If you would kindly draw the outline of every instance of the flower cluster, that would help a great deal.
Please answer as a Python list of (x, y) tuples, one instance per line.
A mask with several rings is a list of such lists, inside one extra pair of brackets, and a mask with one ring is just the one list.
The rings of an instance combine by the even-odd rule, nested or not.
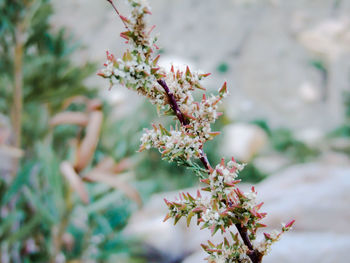
[(230, 236), (233, 242), (232, 241), (232, 245), (225, 236), (223, 243), (221, 243), (216, 245), (209, 241), (208, 240), (208, 245), (204, 244), (201, 245), (204, 250), (209, 254), (208, 261), (210, 263), (233, 263), (238, 262), (243, 263), (247, 263), (251, 262), (248, 256), (247, 257), (248, 248), (239, 241), (238, 234), (234, 234), (230, 231)]
[(160, 124), (158, 128), (155, 124), (152, 130), (146, 130), (146, 131), (141, 138), (141, 144), (140, 151), (151, 148), (151, 147), (159, 149), (164, 159), (173, 160), (179, 158), (187, 160), (193, 157), (199, 158), (200, 154), (200, 149), (203, 143), (197, 136), (192, 136), (185, 131), (184, 128), (177, 129), (173, 129), (169, 131)]
[[(157, 148), (165, 159), (192, 166), (195, 171), (199, 171), (201, 182), (205, 185), (202, 189), (203, 193), (198, 190), (196, 198), (187, 193), (181, 193), (179, 199), (172, 201), (164, 200), (169, 210), (164, 220), (174, 218), (175, 225), (181, 218), (186, 218), (188, 226), (193, 216), (197, 218), (196, 222), (202, 229), (206, 228), (210, 229), (213, 236), (219, 229), (223, 235), (230, 233), (231, 244), (225, 236), (223, 243), (215, 245), (208, 240), (208, 245), (201, 245), (208, 254), (208, 262), (248, 262), (259, 263), (268, 251), (272, 243), (278, 240), (282, 233), (290, 229), (294, 221), (282, 227), (282, 232), (264, 233), (264, 240), (258, 243), (256, 239), (257, 231), (266, 226), (260, 222), (267, 214), (260, 212), (263, 203), (257, 203), (254, 186), (249, 192), (244, 193), (236, 186), (240, 182), (237, 178), (244, 165), (238, 163), (233, 159), (226, 163), (223, 158), (220, 164), (212, 168), (203, 150), (203, 144), (220, 133), (211, 131), (211, 125), (221, 115), (218, 111), (218, 105), (228, 93), (226, 82), (219, 90), (218, 95), (203, 95), (202, 101), (196, 101), (193, 94), (195, 90), (205, 90), (200, 81), (210, 75), (190, 71), (188, 67), (185, 72), (175, 71), (173, 66), (169, 72), (158, 66), (159, 56), (154, 57), (155, 45), (156, 38), (150, 37), (150, 31), (146, 31), (144, 16), (150, 13), (149, 8), (145, 2), (140, 0), (128, 0), (132, 8), (131, 16), (126, 18), (117, 12), (128, 30), (120, 35), (126, 39), (131, 49), (126, 51), (122, 59), (115, 59), (113, 55), (107, 53), (107, 61), (104, 68), (98, 74), (109, 79), (112, 86), (120, 84), (132, 89), (145, 96), (156, 106), (161, 114), (175, 116), (180, 122), (168, 130), (161, 125), (153, 125), (153, 129), (146, 129), (141, 139), (140, 151), (151, 148)], [(190, 159), (199, 159), (206, 169), (201, 168)], [(236, 227), (237, 234), (227, 230)]]
[[(204, 143), (219, 134), (218, 132), (213, 132), (210, 125), (221, 115), (217, 110), (218, 105), (223, 97), (227, 96), (227, 87), (225, 83), (217, 96), (212, 95), (207, 98), (205, 94), (200, 102), (195, 101), (192, 94), (195, 89), (205, 90), (200, 82), (204, 78), (210, 75), (193, 72), (187, 67), (186, 72), (175, 71), (173, 66), (168, 73), (158, 65), (159, 56), (154, 56), (156, 38), (151, 38), (150, 31), (146, 32), (146, 26), (144, 22), (144, 16), (150, 13), (149, 8), (143, 1), (129, 0), (132, 10), (131, 16), (127, 18), (120, 16), (128, 30), (120, 35), (126, 39), (130, 49), (126, 51), (121, 59), (116, 59), (113, 54), (107, 53), (107, 60), (104, 68), (99, 71), (99, 75), (110, 80), (111, 86), (119, 85), (123, 85), (130, 89), (135, 90), (140, 94), (146, 96), (153, 104), (157, 105), (159, 112), (165, 115), (176, 115), (175, 111), (169, 104), (169, 100), (173, 99), (179, 104), (179, 110), (183, 116), (185, 125), (168, 132), (164, 129), (155, 127), (151, 130), (147, 130), (141, 140), (141, 150), (153, 147), (159, 149), (162, 153), (164, 157), (170, 160), (179, 159), (187, 160), (192, 157), (200, 158), (200, 153)], [(164, 91), (157, 81), (163, 77), (169, 91)]]
[(221, 163), (216, 166), (215, 169), (210, 169), (210, 173), (208, 179), (202, 180), (202, 182), (210, 185), (204, 190), (211, 191), (212, 196), (219, 197), (224, 197), (232, 192), (232, 188), (240, 181), (235, 179), (238, 177), (238, 173), (244, 168), (244, 165), (238, 163), (233, 159), (226, 164), (223, 158), (221, 161)]
[(155, 86), (156, 80), (163, 75), (157, 72), (160, 68), (156, 68), (157, 64), (157, 58), (151, 61), (145, 57), (145, 54), (138, 48), (131, 51), (126, 51), (121, 59), (115, 59), (114, 55), (107, 52), (107, 60), (104, 66), (105, 66), (98, 74), (103, 77), (110, 79), (110, 83), (111, 87), (115, 86), (119, 84), (124, 85), (128, 88), (136, 91), (140, 94), (148, 97), (153, 104), (162, 105), (164, 104), (165, 96), (161, 90)]
[(155, 37), (151, 37), (151, 30), (147, 31), (143, 16), (150, 13), (150, 9), (144, 1), (134, 0), (128, 0), (133, 9), (130, 17), (128, 18), (120, 15), (127, 30), (127, 31), (121, 33), (121, 37), (125, 38), (130, 48), (124, 53), (121, 59), (116, 59), (113, 54), (107, 53), (107, 59), (103, 69), (100, 70), (98, 74), (99, 75), (110, 80), (111, 87), (115, 86), (119, 84), (124, 85), (128, 88), (134, 90), (150, 99), (153, 104), (165, 104), (165, 97), (164, 92), (159, 89), (156, 85), (156, 80), (164, 76), (163, 70), (158, 67), (158, 61), (159, 57), (153, 57), (154, 51), (157, 47), (155, 43), (157, 39)]
[(247, 193), (242, 193), (235, 185), (240, 182), (236, 179), (237, 173), (243, 166), (231, 160), (226, 166), (223, 160), (216, 168), (211, 170), (208, 178), (200, 180), (209, 186), (202, 188), (203, 191), (210, 192), (210, 197), (202, 197), (200, 191), (197, 192), (197, 197), (193, 198), (190, 194), (182, 194), (181, 199), (174, 202), (166, 201), (169, 211), (165, 219), (174, 218), (176, 222), (177, 220), (186, 215), (189, 221), (192, 215), (197, 215), (197, 224), (202, 223), (202, 228), (210, 228), (213, 235), (220, 229), (223, 234), (227, 229), (236, 224), (243, 225), (254, 235), (259, 228), (266, 226), (258, 222), (266, 216), (266, 213), (259, 213), (262, 203), (258, 204), (256, 201), (256, 193), (254, 187)]
[[(211, 131), (211, 124), (221, 115), (217, 111), (217, 105), (227, 93), (226, 83), (219, 91), (219, 96), (212, 95), (208, 98), (204, 95), (201, 102), (194, 101), (189, 82), (180, 82), (176, 79), (176, 75), (181, 79), (182, 72), (175, 74), (171, 71), (173, 75), (172, 80), (167, 82), (169, 90), (169, 94), (173, 96), (177, 103), (184, 119), (184, 124), (180, 128), (176, 127), (169, 131), (161, 126), (159, 128), (154, 125), (152, 130), (147, 130), (141, 139), (141, 146), (140, 150), (148, 149), (151, 147), (157, 148), (166, 159), (173, 160), (179, 158), (185, 160), (192, 158), (200, 158), (202, 149), (205, 142), (213, 138), (220, 133)], [(160, 107), (166, 115), (175, 111), (170, 107), (168, 110), (165, 105)]]
[[(280, 232), (275, 230), (270, 233), (264, 233), (264, 240), (252, 243), (249, 241), (255, 241), (257, 230), (266, 226), (260, 222), (267, 214), (258, 212), (264, 203), (256, 203), (256, 192), (253, 186), (248, 193), (242, 193), (236, 186), (238, 181), (233, 179), (238, 175), (233, 171), (239, 167), (243, 167), (233, 161), (229, 161), (231, 168), (229, 170), (221, 164), (215, 169), (222, 169), (227, 177), (228, 183), (218, 186), (214, 185), (209, 187), (212, 189), (225, 188), (220, 194), (216, 191), (209, 196), (202, 196), (198, 189), (196, 198), (192, 197), (189, 193), (184, 193), (180, 194), (180, 198), (172, 202), (164, 199), (169, 211), (164, 220), (165, 221), (173, 217), (175, 225), (182, 217), (186, 217), (188, 227), (192, 218), (196, 216), (197, 225), (201, 225), (201, 229), (209, 228), (213, 236), (219, 229), (223, 235), (232, 226), (236, 226), (240, 234), (246, 233), (242, 238), (246, 238), (247, 243), (239, 241), (238, 234), (234, 234), (229, 231), (233, 243), (231, 245), (226, 236), (221, 244), (215, 245), (208, 240), (208, 245), (202, 244), (203, 249), (209, 254), (208, 262), (251, 262), (249, 255), (254, 255), (261, 258), (269, 252), (271, 246), (274, 242), (278, 241), (281, 235), (292, 227), (294, 220), (286, 225), (282, 225), (282, 229)], [(208, 191), (207, 187), (201, 190)], [(214, 169), (211, 174), (215, 173)]]

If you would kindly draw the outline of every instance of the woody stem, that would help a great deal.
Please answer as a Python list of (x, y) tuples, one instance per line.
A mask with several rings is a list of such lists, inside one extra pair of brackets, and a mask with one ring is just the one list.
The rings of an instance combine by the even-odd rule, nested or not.
[(262, 260), (263, 255), (257, 250), (253, 248), (253, 246), (250, 240), (248, 235), (248, 231), (246, 227), (242, 227), (242, 225), (238, 223), (239, 224), (235, 224), (236, 227), (245, 245), (247, 246), (249, 250), (247, 253), (248, 257), (250, 258), (253, 263), (260, 263)]
[(181, 124), (184, 126), (188, 124), (188, 122), (185, 118), (178, 105), (175, 98), (173, 93), (172, 93), (164, 80), (160, 79), (156, 81), (158, 82), (158, 84), (162, 86), (166, 93), (169, 100), (170, 105), (172, 109), (175, 113)]

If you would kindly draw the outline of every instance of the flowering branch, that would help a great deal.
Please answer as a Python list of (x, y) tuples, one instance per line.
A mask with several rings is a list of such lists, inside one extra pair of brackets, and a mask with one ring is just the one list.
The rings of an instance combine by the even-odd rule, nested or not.
[[(165, 81), (161, 79), (156, 81), (162, 86), (166, 93), (169, 99), (169, 102), (173, 111), (175, 112), (180, 122), (183, 126), (187, 125), (188, 123), (184, 117), (184, 116), (178, 106), (174, 96), (170, 91)], [(203, 164), (205, 168), (205, 169), (209, 171), (210, 166), (211, 167), (206, 155), (202, 149), (201, 150), (201, 155), (200, 159)]]
[[(205, 187), (200, 190), (210, 192), (208, 197), (203, 197), (199, 189), (195, 198), (188, 193), (183, 193), (174, 201), (165, 200), (169, 211), (164, 220), (174, 218), (175, 225), (183, 217), (187, 218), (188, 226), (193, 216), (197, 216), (197, 223), (202, 229), (209, 228), (213, 236), (219, 229), (224, 234), (230, 233), (230, 238), (225, 236), (223, 242), (216, 245), (208, 240), (208, 244), (202, 244), (203, 249), (208, 253), (208, 262), (248, 262), (259, 263), (269, 250), (272, 244), (280, 238), (281, 234), (287, 231), (292, 227), (293, 221), (283, 226), (281, 232), (264, 233), (264, 240), (256, 243), (257, 231), (266, 226), (260, 222), (267, 214), (258, 212), (264, 203), (256, 203), (256, 192), (253, 186), (250, 192), (244, 193), (236, 186), (241, 181), (236, 178), (245, 165), (237, 163), (234, 158), (226, 163), (224, 159), (213, 169), (203, 150), (204, 144), (220, 133), (211, 131), (211, 126), (221, 114), (218, 110), (218, 105), (228, 93), (226, 82), (219, 90), (218, 95), (203, 95), (202, 101), (195, 101), (192, 94), (195, 89), (204, 90), (200, 81), (211, 74), (192, 73), (187, 66), (185, 73), (177, 70), (172, 66), (169, 72), (158, 65), (159, 56), (154, 57), (154, 52), (157, 47), (155, 43), (157, 39), (151, 36), (152, 29), (146, 32), (145, 15), (150, 13), (150, 9), (145, 1), (139, 0), (128, 0), (132, 10), (129, 18), (120, 15), (112, 0), (107, 0), (113, 7), (123, 22), (127, 31), (120, 34), (126, 40), (130, 48), (126, 51), (121, 59), (117, 59), (111, 54), (107, 52), (107, 61), (98, 75), (110, 80), (111, 87), (121, 85), (133, 90), (146, 97), (157, 107), (159, 114), (175, 116), (180, 122), (180, 128), (177, 124), (169, 130), (161, 125), (152, 124), (153, 130), (146, 129), (141, 139), (140, 151), (153, 147), (158, 149), (164, 159), (189, 166), (196, 171)], [(204, 170), (190, 160), (199, 159), (205, 167)], [(235, 234), (228, 230), (231, 226), (235, 226), (239, 232)]]
[[(245, 245), (247, 246), (249, 250), (247, 253), (248, 257), (252, 260), (253, 263), (261, 262), (263, 254), (253, 248), (253, 246), (249, 238), (247, 229), (246, 228), (241, 226), (241, 224), (237, 223), (235, 225)], [(165, 81), (161, 79), (162, 80), (157, 80), (157, 81), (164, 89), (169, 99), (169, 104), (170, 102), (171, 107), (176, 114), (177, 117), (182, 125), (186, 125), (189, 123), (185, 120), (184, 116), (178, 106), (173, 94), (170, 91)], [(208, 171), (211, 169), (209, 162), (203, 150), (202, 149), (200, 159), (203, 164)]]

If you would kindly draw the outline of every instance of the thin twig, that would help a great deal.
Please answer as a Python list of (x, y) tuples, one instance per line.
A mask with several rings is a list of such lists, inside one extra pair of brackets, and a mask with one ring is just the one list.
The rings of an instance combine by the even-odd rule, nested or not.
[(73, 210), (72, 196), (73, 190), (69, 188), (66, 196), (65, 197), (65, 205), (66, 210), (64, 212), (63, 216), (59, 222), (58, 226), (56, 226), (51, 230), (53, 234), (53, 252), (50, 259), (50, 263), (56, 263), (57, 261), (57, 256), (61, 253), (62, 249), (63, 241), (63, 237), (67, 229), (69, 222), (70, 217)]
[(209, 171), (211, 167), (208, 159), (206, 155), (203, 150), (202, 148), (201, 150), (201, 155), (200, 160), (204, 166), (206, 170), (208, 170)]
[[(21, 147), (22, 118), (23, 100), (23, 50), (24, 42), (23, 38), (24, 30), (24, 26), (23, 22), (19, 22), (19, 23), (16, 27), (15, 38), (14, 61), (14, 86), (13, 95), (12, 118), (12, 124), (14, 133), (14, 137), (13, 146), (18, 149), (22, 148)], [(16, 176), (18, 169), (19, 164), (19, 160), (15, 158), (14, 165), (12, 175)]]
[(125, 21), (123, 19), (120, 13), (116, 7), (113, 1), (114, 0), (107, 0), (112, 6), (115, 11), (123, 23), (125, 27), (125, 28), (129, 30), (129, 28)]

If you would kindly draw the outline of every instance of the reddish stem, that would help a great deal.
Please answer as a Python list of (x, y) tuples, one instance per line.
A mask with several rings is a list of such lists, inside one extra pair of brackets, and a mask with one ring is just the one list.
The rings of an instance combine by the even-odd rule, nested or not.
[[(169, 103), (171, 107), (175, 113), (177, 117), (182, 125), (186, 125), (189, 123), (181, 111), (177, 103), (173, 93), (172, 93), (164, 80), (160, 79), (156, 81), (162, 86), (166, 93), (169, 100)], [(206, 156), (206, 155), (202, 149), (201, 150), (201, 155), (200, 159), (203, 164), (208, 171), (211, 166)]]
[(122, 18), (120, 13), (116, 7), (113, 1), (114, 0), (107, 0), (112, 6), (115, 11), (123, 23), (125, 27), (125, 28), (129, 30), (129, 29), (126, 23)]
[(172, 93), (164, 80), (161, 79), (156, 81), (162, 86), (166, 93), (168, 97), (171, 108), (172, 108), (180, 122), (184, 126), (188, 124), (188, 122), (185, 118), (180, 109), (177, 103), (173, 93)]

